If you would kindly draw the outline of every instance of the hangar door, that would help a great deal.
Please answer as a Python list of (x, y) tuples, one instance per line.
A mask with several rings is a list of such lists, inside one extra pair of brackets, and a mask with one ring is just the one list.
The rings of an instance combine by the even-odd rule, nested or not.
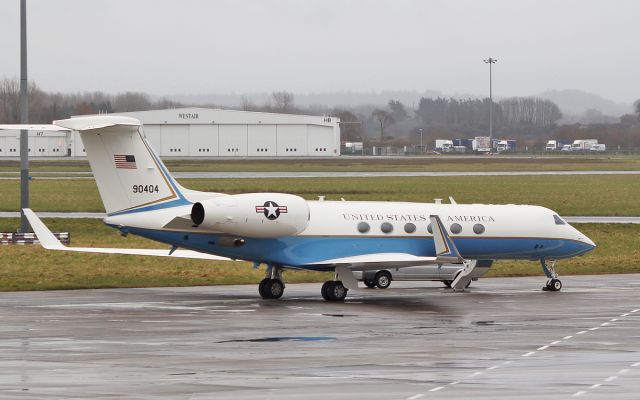
[(321, 156), (334, 155), (337, 150), (333, 137), (333, 128), (328, 126), (308, 125), (308, 155), (313, 156)]
[(248, 156), (276, 156), (276, 125), (248, 125)]
[(246, 124), (241, 125), (219, 125), (219, 151), (218, 155), (222, 157), (237, 156), (247, 156), (247, 134), (248, 128)]
[(149, 144), (156, 154), (160, 155), (162, 147), (161, 146), (161, 125), (144, 125), (143, 130), (146, 139)]
[(189, 133), (189, 155), (199, 157), (214, 156), (218, 156), (218, 143), (219, 129), (218, 125), (191, 125)]
[(189, 132), (189, 125), (161, 125), (161, 156), (188, 156)]
[(303, 156), (307, 155), (307, 125), (277, 125), (277, 156)]

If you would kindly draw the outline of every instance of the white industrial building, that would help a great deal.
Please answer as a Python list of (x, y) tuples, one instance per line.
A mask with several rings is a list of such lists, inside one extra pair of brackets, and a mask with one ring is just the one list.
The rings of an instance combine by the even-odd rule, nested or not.
[[(29, 130), (28, 135), (29, 157), (61, 157), (69, 155), (69, 147), (70, 137), (69, 133), (63, 131), (61, 132), (39, 131)], [(20, 157), (20, 130), (0, 130), (0, 157)]]
[[(156, 152), (162, 157), (235, 157), (338, 156), (340, 152), (340, 136), (339, 119), (333, 117), (300, 115), (199, 108), (171, 109), (121, 113), (116, 115), (128, 116), (141, 120), (147, 139)], [(71, 156), (86, 156), (78, 132), (73, 132), (71, 136)]]
[[(307, 156), (338, 156), (340, 152), (340, 136), (339, 119), (334, 117), (285, 114), (199, 108), (172, 109), (121, 113), (116, 114), (137, 118), (142, 121), (145, 134), (152, 147), (162, 157), (268, 157)], [(34, 157), (61, 157), (65, 156), (82, 157), (86, 155), (78, 132), (29, 131), (29, 156)], [(18, 157), (20, 153), (19, 139), (20, 131), (0, 130), (0, 157)]]

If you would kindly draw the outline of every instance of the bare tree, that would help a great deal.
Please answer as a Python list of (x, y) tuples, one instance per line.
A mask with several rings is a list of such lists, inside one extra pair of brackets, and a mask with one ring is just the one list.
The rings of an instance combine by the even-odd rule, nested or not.
[(254, 111), (258, 110), (258, 107), (254, 104), (252, 100), (246, 96), (242, 96), (241, 99), (241, 104), (240, 106), (242, 111)]
[(150, 110), (152, 105), (148, 95), (144, 93), (136, 92), (127, 92), (116, 95), (113, 101), (113, 107), (115, 112), (139, 111), (143, 111)]
[(272, 92), (272, 97), (275, 104), (274, 107), (275, 111), (282, 112), (288, 112), (293, 111), (294, 96), (292, 93), (284, 91)]
[(380, 130), (380, 142), (383, 143), (384, 133), (384, 129), (390, 125), (394, 122), (392, 115), (387, 111), (379, 109), (375, 109), (371, 115), (374, 120), (379, 124)]
[(640, 99), (639, 99), (634, 102), (635, 113), (637, 114), (638, 118), (639, 121), (640, 119)]

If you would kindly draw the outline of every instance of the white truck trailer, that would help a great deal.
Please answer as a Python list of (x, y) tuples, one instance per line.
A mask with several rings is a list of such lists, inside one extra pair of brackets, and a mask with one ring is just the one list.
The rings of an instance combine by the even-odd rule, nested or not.
[(444, 153), (453, 151), (453, 142), (454, 141), (450, 140), (437, 139), (436, 141), (435, 139), (435, 150), (437, 151), (444, 152)]
[(597, 139), (577, 139), (579, 140), (574, 140), (574, 141), (571, 148), (572, 151), (586, 151), (590, 150), (593, 145), (597, 145), (598, 143)]

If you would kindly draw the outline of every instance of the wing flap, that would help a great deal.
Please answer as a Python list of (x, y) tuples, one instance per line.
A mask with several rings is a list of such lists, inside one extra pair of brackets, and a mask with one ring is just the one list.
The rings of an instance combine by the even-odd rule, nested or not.
[(324, 260), (306, 264), (309, 266), (331, 266), (335, 267), (342, 266), (354, 268), (365, 269), (394, 268), (433, 264), (439, 264), (438, 257), (421, 257), (406, 253), (373, 253), (362, 255), (344, 257)]

